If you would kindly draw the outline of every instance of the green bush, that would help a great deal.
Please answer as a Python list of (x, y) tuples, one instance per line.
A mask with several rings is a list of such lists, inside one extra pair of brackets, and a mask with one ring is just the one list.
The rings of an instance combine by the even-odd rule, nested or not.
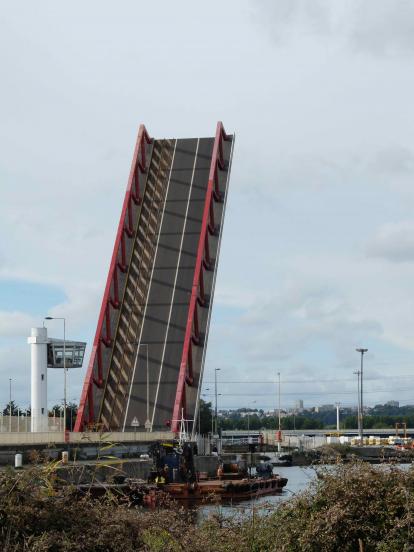
[(71, 487), (56, 481), (55, 471), (48, 465), (15, 473), (10, 470), (0, 473), (0, 549), (5, 552), (116, 552), (130, 552), (140, 550), (156, 552), (190, 550), (196, 552), (257, 551), (316, 552), (357, 551), (400, 552), (414, 549), (414, 518), (414, 471), (390, 466), (372, 466), (358, 462), (324, 469), (317, 467), (317, 477), (308, 490), (265, 513), (253, 508), (248, 516), (224, 518), (217, 513), (196, 524), (194, 513), (176, 506), (155, 510), (129, 509), (112, 495), (98, 501), (87, 497), (79, 498)]

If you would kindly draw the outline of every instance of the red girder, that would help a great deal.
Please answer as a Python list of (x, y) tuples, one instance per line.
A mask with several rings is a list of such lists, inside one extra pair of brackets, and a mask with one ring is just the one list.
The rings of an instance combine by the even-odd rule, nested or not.
[(209, 250), (209, 233), (215, 233), (216, 229), (214, 225), (213, 200), (222, 202), (223, 196), (219, 189), (218, 169), (223, 170), (225, 166), (223, 152), (223, 140), (229, 140), (220, 121), (217, 127), (213, 150), (208, 183), (202, 220), (191, 295), (188, 314), (182, 355), (181, 360), (172, 419), (172, 432), (178, 432), (182, 409), (186, 410), (186, 385), (193, 385), (192, 356), (192, 342), (196, 344), (200, 341), (198, 322), (197, 303), (204, 299), (203, 268), (208, 270), (212, 268), (212, 263)]
[[(146, 144), (153, 143), (144, 125), (140, 125), (123, 205), (107, 279), (95, 336), (82, 393), (74, 431), (82, 431), (85, 425), (94, 422), (93, 386), (102, 387), (103, 383), (103, 375), (101, 342), (107, 347), (111, 345), (112, 339), (110, 325), (110, 308), (119, 308), (118, 270), (125, 272), (126, 268), (125, 235), (131, 238), (133, 234), (133, 220), (132, 205), (141, 203), (140, 175), (147, 172), (146, 159)], [(87, 405), (89, 418), (85, 419), (85, 411)], [(111, 289), (115, 295), (111, 298)], [(95, 363), (97, 367), (97, 374), (95, 374)]]

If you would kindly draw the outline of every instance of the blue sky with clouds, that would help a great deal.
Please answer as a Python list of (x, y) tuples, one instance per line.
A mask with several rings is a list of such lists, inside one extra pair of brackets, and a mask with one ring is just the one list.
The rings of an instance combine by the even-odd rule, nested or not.
[[(268, 383), (281, 371), (287, 407), (300, 397), (307, 405), (336, 402), (355, 404), (357, 356), (354, 348), (363, 344), (370, 349), (366, 359), (368, 404), (393, 399), (414, 403), (410, 389), (414, 376), (414, 216), (414, 115), (413, 108), (414, 6), (410, 2), (379, 0), (336, 2), (325, 0), (246, 0), (200, 4), (162, 0), (146, 5), (128, 1), (116, 6), (107, 1), (63, 4), (46, 1), (4, 4), (0, 21), (0, 62), (2, 69), (0, 101), (0, 404), (7, 402), (7, 382), (12, 373), (15, 397), (23, 406), (29, 402), (29, 354), (26, 338), (32, 325), (41, 325), (44, 314), (67, 317), (69, 337), (92, 342), (138, 126), (142, 121), (156, 137), (211, 135), (219, 118), (237, 137), (205, 374), (207, 388), (215, 367), (221, 367), (221, 395), (222, 406), (239, 406), (255, 399), (269, 409), (276, 404), (275, 386)], [(70, 398), (79, 397), (85, 369), (70, 375)], [(60, 374), (50, 374), (50, 402), (61, 399)], [(59, 337), (62, 327), (54, 321), (49, 332)]]

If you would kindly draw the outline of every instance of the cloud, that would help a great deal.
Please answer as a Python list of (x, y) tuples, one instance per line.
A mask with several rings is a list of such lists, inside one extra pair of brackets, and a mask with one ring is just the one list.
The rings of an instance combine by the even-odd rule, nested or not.
[(414, 4), (406, 0), (366, 0), (362, 2), (355, 0), (351, 0), (345, 3), (335, 2), (328, 0), (315, 0), (311, 2), (304, 0), (266, 0), (259, 3), (252, 3), (252, 8), (258, 20), (267, 27), (272, 38), (278, 43), (300, 37), (316, 36), (327, 37), (331, 40), (340, 41), (354, 51), (367, 53), (377, 56), (387, 56), (412, 54), (414, 50)]
[(395, 263), (414, 262), (414, 221), (403, 221), (395, 223), (389, 223), (382, 226), (372, 240), (367, 244), (366, 251), (367, 256), (373, 258), (380, 258)]
[(0, 311), (0, 337), (28, 337), (30, 333), (30, 328), (35, 327), (39, 325), (39, 319), (26, 313), (18, 311)]
[(308, 351), (310, 358), (321, 345), (327, 351), (337, 357), (336, 362), (343, 359), (343, 353), (364, 340), (381, 337), (383, 331), (381, 326), (377, 321), (363, 318), (347, 302), (339, 290), (330, 289), (324, 284), (312, 287), (305, 283), (298, 281), (290, 287), (287, 293), (283, 292), (264, 303), (259, 304), (247, 310), (240, 320), (243, 338), (241, 345), (248, 356), (255, 360), (296, 359)]
[(372, 160), (372, 165), (379, 174), (404, 175), (412, 176), (414, 172), (414, 154), (413, 150), (407, 147), (394, 145), (387, 148), (382, 148), (377, 152)]
[(362, 2), (354, 0), (350, 2), (351, 8), (346, 29), (351, 44), (358, 50), (368, 52), (375, 55), (413, 54), (414, 50), (414, 4), (406, 0), (366, 0)]
[[(2, 65), (0, 159), (0, 277), (56, 285), (66, 297), (46, 305), (47, 314), (68, 317), (68, 337), (92, 342), (138, 126), (143, 120), (154, 137), (212, 135), (216, 120), (223, 118), (227, 130), (237, 133), (230, 194), (225, 224), (206, 367), (232, 365), (232, 377), (248, 378), (260, 369), (265, 377), (275, 368), (316, 378), (352, 370), (354, 344), (367, 338), (377, 355), (413, 354), (414, 299), (410, 300), (414, 269), (412, 263), (380, 262), (367, 252), (377, 228), (410, 220), (414, 198), (413, 186), (412, 107), (414, 79), (409, 56), (412, 51), (412, 6), (402, 2), (334, 2), (321, 0), (210, 2), (208, 9), (192, 4), (192, 25), (188, 25), (188, 8), (164, 1), (161, 20), (159, 5), (126, 1), (124, 10), (113, 10), (110, 5), (92, 0), (87, 5), (76, 0), (68, 10), (57, 3), (44, 3), (21, 10), (11, 5), (3, 10), (0, 55)], [(0, 363), (27, 376), (30, 362), (25, 338), (34, 322), (20, 302), (0, 318), (9, 357), (4, 352)], [(78, 395), (85, 369), (70, 376)], [(61, 396), (61, 382), (50, 379), (50, 396)], [(52, 336), (62, 335), (58, 322), (49, 325)], [(134, 31), (137, 18), (142, 22), (139, 42)], [(211, 27), (221, 39), (211, 42)], [(278, 46), (269, 46), (269, 34)]]

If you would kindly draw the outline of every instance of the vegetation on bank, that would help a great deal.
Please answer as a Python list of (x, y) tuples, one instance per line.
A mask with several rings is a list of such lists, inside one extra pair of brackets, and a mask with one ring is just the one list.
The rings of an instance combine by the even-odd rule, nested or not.
[(197, 524), (193, 513), (176, 507), (154, 510), (132, 509), (117, 498), (111, 497), (97, 501), (87, 497), (79, 498), (70, 486), (56, 488), (54, 470), (47, 466), (16, 472), (9, 471), (0, 473), (0, 548), (6, 552), (26, 551), (31, 552), (90, 552), (175, 551), (187, 550), (219, 552), (232, 551), (319, 552), (350, 551), (359, 550), (385, 552), (412, 550), (414, 546), (414, 470), (404, 471), (392, 466), (373, 467), (362, 463), (339, 465), (334, 469), (317, 469), (317, 477), (308, 490), (265, 512), (252, 508), (245, 517), (222, 517), (218, 512)]
[[(385, 428), (394, 429), (396, 423), (405, 423), (410, 428), (414, 427), (414, 406), (409, 405), (398, 407), (386, 405), (377, 405), (364, 416), (364, 428), (371, 429)], [(278, 425), (278, 418), (274, 416), (263, 416), (263, 410), (252, 410), (252, 414), (246, 417), (247, 408), (233, 411), (228, 415), (219, 417), (219, 427), (223, 430), (245, 430), (249, 428), (254, 431), (264, 429), (274, 430)], [(281, 420), (282, 430), (289, 430), (336, 429), (336, 409), (317, 412), (309, 410), (294, 414), (284, 415)], [(214, 414), (211, 402), (200, 401), (200, 430), (203, 435), (211, 432)], [(341, 411), (340, 429), (355, 429), (358, 425), (357, 417), (349, 408)], [(23, 418), (31, 415), (31, 408), (21, 409), (15, 402), (11, 400), (11, 403), (7, 403), (2, 412), (5, 417), (11, 413), (14, 417), (19, 415)], [(68, 430), (72, 430), (75, 422), (78, 408), (77, 404), (73, 402), (68, 402), (66, 412), (66, 424)], [(54, 405), (49, 412), (49, 417), (63, 417), (63, 405)]]
[[(394, 432), (396, 423), (406, 423), (407, 428), (414, 428), (414, 406), (394, 407), (389, 407), (378, 405), (368, 414), (364, 415), (364, 428), (368, 430), (388, 428)], [(336, 429), (336, 410), (331, 411), (315, 412), (306, 411), (301, 414), (287, 415), (281, 418), (282, 430)], [(262, 416), (260, 410), (254, 411), (248, 416), (242, 414), (241, 410), (232, 412), (230, 416), (219, 418), (219, 427), (223, 430), (245, 430), (249, 428), (253, 431), (268, 429), (273, 430), (278, 427), (278, 418), (274, 416)], [(201, 433), (206, 434), (211, 431), (212, 418), (213, 414), (211, 403), (200, 401), (200, 412), (201, 418), (200, 422)], [(340, 425), (341, 429), (354, 429), (358, 427), (357, 415), (341, 413)]]

